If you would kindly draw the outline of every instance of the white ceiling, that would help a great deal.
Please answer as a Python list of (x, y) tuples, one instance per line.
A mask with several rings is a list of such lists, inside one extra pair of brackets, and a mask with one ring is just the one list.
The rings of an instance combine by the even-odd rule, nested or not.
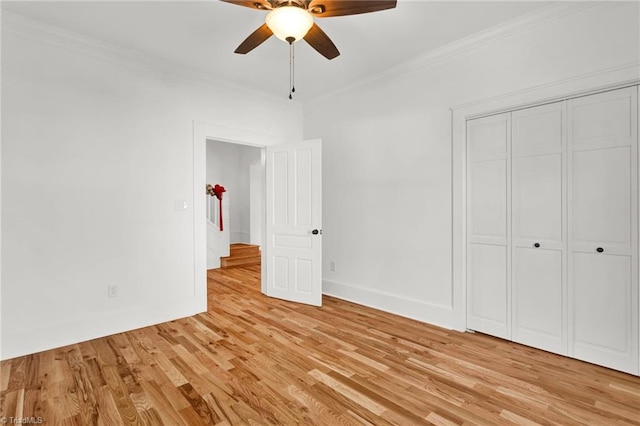
[[(196, 1), (173, 1), (15, 1), (2, 1), (2, 9), (161, 59), (217, 79), (222, 79), (247, 88), (263, 91), (284, 99), (288, 96), (289, 64), (287, 44), (273, 37), (246, 55), (233, 54), (234, 49), (252, 32), (264, 22), (265, 12), (214, 0)], [(396, 9), (361, 15), (316, 19), (317, 23), (334, 42), (342, 54), (329, 62), (304, 42), (295, 43), (296, 99), (305, 100), (352, 85), (444, 45), (544, 7), (549, 2), (531, 1), (433, 1), (399, 0)]]

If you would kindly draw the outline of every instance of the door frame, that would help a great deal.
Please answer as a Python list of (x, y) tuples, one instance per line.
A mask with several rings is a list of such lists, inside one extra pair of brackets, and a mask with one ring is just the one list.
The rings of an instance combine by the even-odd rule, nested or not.
[[(265, 147), (280, 144), (286, 142), (275, 136), (238, 128), (233, 128), (201, 122), (192, 121), (193, 145), (193, 234), (194, 282), (193, 286), (194, 298), (194, 307), (197, 312), (207, 312), (207, 278), (206, 273), (207, 269), (206, 260), (207, 253), (206, 230), (206, 197), (203, 196), (206, 183), (206, 146), (207, 140), (212, 140), (229, 143), (256, 147), (261, 149), (261, 161), (264, 167), (265, 161)], [(265, 292), (265, 282), (262, 278), (266, 276), (264, 257), (264, 250), (262, 254), (261, 291)], [(262, 237), (265, 242), (266, 216), (263, 215)], [(263, 206), (266, 199), (264, 184), (265, 178), (263, 181)]]
[(467, 173), (466, 124), (469, 119), (481, 117), (550, 103), (601, 92), (632, 86), (639, 85), (640, 64), (633, 64), (626, 67), (617, 68), (593, 74), (588, 74), (551, 84), (542, 85), (492, 98), (451, 107), (451, 171), (452, 197), (451, 201), (452, 215), (451, 229), (452, 241), (452, 285), (451, 328), (460, 331), (467, 331), (467, 276), (466, 272), (467, 256), (466, 248), (467, 240), (466, 220), (467, 216), (467, 189), (466, 185)]

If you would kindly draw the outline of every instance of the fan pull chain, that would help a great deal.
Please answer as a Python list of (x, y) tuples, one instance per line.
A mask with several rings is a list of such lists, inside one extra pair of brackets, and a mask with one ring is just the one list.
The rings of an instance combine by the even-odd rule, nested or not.
[(289, 83), (290, 89), (289, 97), (290, 101), (293, 97), (292, 94), (295, 93), (295, 53), (293, 40), (286, 39), (289, 41), (290, 51), (290, 64), (289, 62), (290, 68), (290, 79)]
[(291, 88), (291, 92), (294, 93), (295, 91), (295, 47), (293, 43), (291, 45), (291, 51), (292, 59), (291, 63), (292, 68), (291, 73), (292, 77)]

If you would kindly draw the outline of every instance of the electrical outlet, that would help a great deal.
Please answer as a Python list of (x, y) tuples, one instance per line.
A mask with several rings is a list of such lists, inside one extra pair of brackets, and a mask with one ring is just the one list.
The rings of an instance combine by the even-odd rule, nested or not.
[(117, 285), (108, 285), (108, 296), (109, 298), (113, 298), (118, 296), (118, 289)]
[(335, 272), (336, 270), (336, 263), (335, 261), (331, 261), (330, 264), (330, 271)]

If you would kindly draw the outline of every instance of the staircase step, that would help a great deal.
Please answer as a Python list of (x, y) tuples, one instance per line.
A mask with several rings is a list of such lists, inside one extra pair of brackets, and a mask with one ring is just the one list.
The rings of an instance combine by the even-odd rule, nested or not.
[(256, 255), (260, 255), (260, 247), (256, 245), (247, 244), (239, 243), (235, 243), (230, 245), (230, 257), (250, 255), (251, 254)]
[(236, 258), (229, 257), (225, 258), (221, 258), (221, 267), (245, 266), (248, 265), (257, 265), (261, 264), (261, 256), (248, 256), (246, 257), (234, 257)]
[(221, 267), (243, 266), (248, 265), (259, 265), (261, 262), (261, 254), (259, 246), (255, 245), (240, 243), (235, 243), (230, 245), (230, 256), (226, 257), (221, 257)]

